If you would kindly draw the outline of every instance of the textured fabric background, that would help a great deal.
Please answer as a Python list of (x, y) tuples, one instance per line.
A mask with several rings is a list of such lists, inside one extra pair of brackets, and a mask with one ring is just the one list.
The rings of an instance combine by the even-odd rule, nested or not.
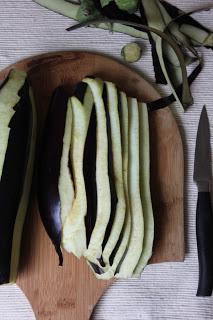
[[(185, 222), (186, 244), (186, 257), (184, 263), (170, 263), (148, 266), (142, 276), (141, 280), (117, 281), (102, 298), (96, 309), (94, 320), (123, 320), (192, 319), (196, 320), (213, 319), (213, 298), (196, 298), (196, 294), (198, 274), (198, 270), (195, 231), (195, 217), (197, 190), (192, 178), (195, 141), (198, 121), (202, 106), (206, 103), (208, 110), (213, 134), (213, 51), (203, 50), (205, 62), (204, 70), (192, 87), (195, 103), (184, 115), (176, 105), (172, 106), (180, 126), (184, 143), (185, 159)], [(119, 34), (111, 34), (107, 31), (86, 29), (68, 33), (63, 30), (73, 22), (68, 19), (48, 11), (29, 0), (0, 0), (0, 69), (10, 64), (25, 57), (51, 51), (64, 50), (84, 50), (100, 52), (120, 59), (120, 51), (123, 45), (132, 40), (131, 37)], [(30, 320), (35, 318), (28, 301), (20, 290), (15, 286), (1, 286), (0, 291), (0, 320)], [(140, 62), (136, 63), (133, 67), (139, 70), (148, 79), (153, 81), (153, 76), (150, 52), (148, 42), (141, 40), (144, 50), (143, 56)], [(200, 7), (208, 4), (212, 4), (212, 0), (178, 0), (169, 0), (173, 3), (186, 10)], [(213, 28), (212, 14), (207, 12), (203, 15), (199, 14), (200, 19)]]

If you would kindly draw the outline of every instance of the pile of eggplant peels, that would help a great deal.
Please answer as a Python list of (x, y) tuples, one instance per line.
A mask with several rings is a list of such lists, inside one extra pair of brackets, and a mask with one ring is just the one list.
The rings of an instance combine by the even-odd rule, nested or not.
[(136, 98), (131, 98), (117, 88), (115, 84), (99, 79), (85, 78), (78, 86), (70, 99), (63, 87), (59, 87), (54, 92), (46, 121), (40, 160), (38, 196), (39, 210), (46, 230), (54, 245), (59, 257), (59, 264), (63, 264), (62, 248), (79, 258), (84, 256), (89, 265), (98, 279), (125, 278), (140, 275), (152, 254), (154, 234), (154, 223), (150, 190), (149, 128), (148, 111), (146, 104), (138, 102)]
[[(80, 1), (50, 0), (33, 0), (37, 3), (49, 9), (76, 20), (80, 23), (69, 28), (66, 30), (73, 30), (77, 28), (87, 26), (96, 27), (109, 30), (115, 32), (120, 32), (138, 38), (148, 39), (151, 45), (156, 83), (169, 85), (171, 91), (170, 95), (148, 104), (148, 109), (153, 110), (165, 107), (176, 101), (184, 110), (194, 103), (189, 87), (202, 70), (202, 57), (199, 51), (199, 47), (213, 48), (213, 35), (212, 31), (202, 25), (191, 17), (192, 13), (212, 9), (206, 8), (186, 13), (166, 1), (158, 0), (84, 0)], [(191, 64), (195, 65), (194, 70), (187, 76), (186, 67)], [(171, 40), (179, 49), (179, 54), (171, 44)]]

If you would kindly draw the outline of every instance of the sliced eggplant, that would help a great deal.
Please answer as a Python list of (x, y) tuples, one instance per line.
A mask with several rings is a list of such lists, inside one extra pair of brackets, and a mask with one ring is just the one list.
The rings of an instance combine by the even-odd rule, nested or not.
[(93, 79), (87, 78), (82, 81), (86, 83), (90, 86), (94, 98), (94, 102), (96, 110), (97, 124), (97, 142), (96, 165), (96, 174), (97, 196), (97, 213), (95, 225), (91, 235), (89, 244), (87, 249), (84, 255), (89, 261), (101, 267), (99, 260), (101, 258), (102, 250), (102, 245), (104, 238), (107, 226), (110, 218), (111, 208), (111, 200), (109, 179), (108, 172), (108, 142), (107, 131), (106, 116), (104, 104), (102, 96), (103, 90), (103, 81), (98, 79)]
[(108, 109), (110, 121), (111, 134), (112, 148), (112, 157), (113, 177), (115, 185), (117, 199), (116, 204), (115, 211), (114, 220), (111, 227), (110, 234), (106, 243), (103, 249), (102, 257), (105, 264), (105, 268), (108, 268), (110, 264), (109, 259), (111, 254), (117, 243), (122, 230), (125, 216), (126, 205), (125, 200), (124, 187), (123, 176), (122, 159), (121, 136), (120, 123), (118, 111), (118, 100), (117, 89), (114, 83), (109, 82), (105, 82), (107, 93), (107, 98), (106, 109)]
[(119, 106), (120, 124), (121, 130), (122, 152), (123, 177), (124, 188), (126, 204), (125, 221), (117, 244), (117, 248), (115, 248), (116, 252), (111, 254), (110, 259), (113, 258), (110, 268), (107, 269), (107, 271), (101, 274), (96, 274), (97, 279), (104, 279), (106, 280), (112, 278), (115, 274), (121, 262), (126, 250), (128, 245), (131, 228), (131, 217), (129, 200), (128, 179), (128, 158), (129, 152), (128, 129), (129, 125), (128, 116), (128, 103), (126, 94), (123, 92), (120, 93)]
[[(84, 253), (86, 249), (86, 237), (85, 218), (87, 211), (87, 201), (83, 169), (84, 150), (93, 104), (93, 97), (90, 87), (85, 83), (81, 83), (78, 87), (74, 95), (71, 99), (72, 110), (73, 114), (71, 148), (70, 152), (71, 156), (71, 161), (75, 190), (75, 196), (71, 210), (67, 217), (63, 226), (63, 230), (62, 243), (64, 248), (69, 252), (71, 252), (78, 257), (81, 257)], [(81, 98), (79, 95), (80, 92)]]
[(135, 98), (128, 98), (129, 114), (129, 168), (128, 177), (129, 197), (131, 214), (132, 224), (130, 237), (127, 250), (118, 272), (115, 276), (118, 278), (126, 278), (131, 277), (133, 273), (141, 255), (143, 246), (144, 228), (143, 212), (140, 191), (140, 181), (139, 177), (140, 175), (139, 146), (139, 116), (138, 103)]
[(154, 222), (152, 206), (150, 187), (150, 150), (149, 127), (149, 123), (147, 106), (143, 103), (139, 103), (139, 135), (140, 169), (140, 191), (142, 202), (143, 213), (144, 221), (144, 231), (143, 248), (141, 256), (139, 260), (136, 268), (134, 271), (134, 276), (139, 276), (142, 271), (147, 264), (152, 254), (153, 243), (154, 237)]
[(9, 75), (8, 79), (3, 85), (0, 90), (0, 178), (0, 210), (1, 214), (0, 233), (1, 237), (0, 242), (0, 284), (2, 284), (16, 281), (19, 261), (22, 231), (27, 210), (30, 190), (34, 165), (34, 160), (36, 136), (36, 119), (35, 108), (32, 91), (26, 78), (26, 73), (19, 70), (12, 70)]
[[(46, 230), (55, 247), (59, 257), (59, 264), (63, 265), (63, 256), (61, 250), (62, 224), (62, 216), (65, 220), (67, 212), (71, 206), (73, 201), (73, 195), (71, 177), (67, 171), (69, 160), (67, 153), (67, 147), (70, 143), (71, 133), (72, 113), (69, 109), (72, 107), (68, 104), (68, 95), (62, 87), (58, 87), (55, 91), (52, 98), (46, 121), (40, 155), (40, 160), (38, 188), (38, 200), (41, 217)], [(65, 189), (69, 190), (65, 204), (61, 202), (65, 197), (60, 198), (60, 192), (62, 194)], [(64, 147), (66, 151), (63, 152)], [(62, 172), (63, 178), (61, 175)]]

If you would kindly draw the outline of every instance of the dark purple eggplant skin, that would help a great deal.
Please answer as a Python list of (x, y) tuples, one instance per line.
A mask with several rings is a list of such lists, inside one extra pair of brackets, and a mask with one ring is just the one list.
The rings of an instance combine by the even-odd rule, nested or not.
[(12, 248), (13, 232), (19, 205), (23, 189), (29, 151), (30, 147), (32, 122), (32, 108), (29, 93), (29, 85), (27, 81), (19, 92), (20, 100), (14, 108), (16, 111), (9, 124), (10, 132), (8, 143), (2, 174), (0, 181), (0, 210), (1, 214), (0, 227), (0, 284), (8, 283), (10, 279), (10, 267)]
[(59, 257), (59, 265), (63, 266), (63, 257), (61, 249), (61, 234), (62, 230), (61, 213), (61, 208), (59, 192), (59, 188), (60, 166), (63, 148), (63, 140), (65, 129), (68, 101), (69, 97), (63, 87), (58, 87), (54, 92), (51, 101), (46, 121), (42, 140), (39, 160), (38, 183), (38, 202), (41, 218), (45, 228), (54, 246)]
[(86, 232), (87, 244), (88, 246), (91, 236), (91, 235), (95, 225), (97, 212), (97, 197), (96, 174), (96, 160), (97, 144), (96, 137), (97, 123), (95, 107), (93, 106), (87, 135), (85, 144), (83, 164), (83, 170), (85, 185), (87, 200), (87, 213), (85, 217)]
[(0, 91), (2, 89), (9, 79), (9, 75), (1, 82), (0, 87)]

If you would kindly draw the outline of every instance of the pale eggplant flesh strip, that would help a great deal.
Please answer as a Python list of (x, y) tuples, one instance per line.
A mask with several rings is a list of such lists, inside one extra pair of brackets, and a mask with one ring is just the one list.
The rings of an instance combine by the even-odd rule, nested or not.
[[(74, 188), (71, 174), (70, 169), (69, 162), (70, 164), (70, 157), (71, 137), (73, 121), (72, 108), (71, 104), (69, 99), (68, 104), (66, 118), (65, 128), (63, 140), (63, 147), (60, 168), (59, 184), (58, 186), (59, 190), (59, 194), (61, 205), (61, 222), (63, 227), (64, 225), (66, 220), (71, 210), (73, 204), (74, 194)], [(63, 240), (63, 235), (62, 238)]]
[(126, 94), (123, 92), (119, 92), (119, 106), (120, 126), (121, 134), (122, 156), (122, 162), (124, 191), (125, 195), (126, 205), (125, 219), (122, 231), (121, 232), (120, 237), (117, 244), (110, 257), (110, 262), (111, 266), (107, 271), (100, 274), (100, 270), (97, 270), (96, 276), (98, 279), (102, 279), (107, 280), (112, 278), (116, 272), (119, 267), (119, 265), (122, 261), (122, 259), (125, 254), (129, 240), (131, 228), (131, 218), (129, 198), (128, 177), (128, 166), (129, 158), (128, 160), (129, 151), (128, 130), (129, 126), (128, 113), (128, 103)]
[(143, 246), (144, 228), (144, 224), (142, 204), (140, 192), (140, 181), (139, 177), (140, 171), (139, 148), (139, 114), (138, 103), (135, 98), (128, 98), (129, 116), (129, 168), (128, 176), (129, 196), (131, 215), (131, 232), (127, 250), (120, 266), (118, 273), (116, 273), (115, 277), (120, 278), (127, 278), (132, 276), (140, 257), (142, 253)]
[(104, 104), (102, 96), (103, 90), (103, 84), (102, 80), (86, 78), (82, 81), (86, 83), (90, 86), (93, 95), (96, 112), (97, 124), (97, 142), (96, 165), (96, 175), (97, 197), (97, 209), (95, 226), (92, 232), (87, 250), (85, 251), (84, 255), (88, 261), (98, 265), (100, 268), (101, 266), (99, 259), (101, 258), (102, 250), (102, 245), (104, 238), (107, 226), (110, 218), (111, 208), (111, 201), (110, 186), (108, 172), (108, 144), (107, 129), (106, 116)]
[(144, 222), (144, 231), (143, 248), (141, 256), (136, 267), (134, 271), (134, 276), (139, 276), (148, 262), (152, 254), (153, 243), (154, 237), (154, 222), (152, 205), (150, 187), (150, 148), (149, 127), (149, 123), (148, 112), (147, 107), (145, 103), (138, 103), (139, 109), (139, 141), (140, 163), (140, 191), (142, 203)]
[[(111, 139), (112, 165), (114, 183), (115, 187), (116, 201), (111, 200), (111, 205), (115, 206), (114, 211), (114, 218), (112, 224), (110, 227), (108, 239), (103, 248), (102, 258), (105, 265), (105, 271), (110, 265), (109, 258), (118, 241), (123, 227), (125, 216), (126, 205), (125, 200), (124, 187), (123, 176), (122, 155), (121, 138), (120, 121), (118, 111), (118, 94), (116, 86), (111, 82), (106, 81), (105, 84), (107, 93), (107, 97), (105, 105), (107, 110), (109, 114), (109, 119)], [(108, 139), (110, 138), (108, 134)]]
[[(36, 134), (36, 117), (32, 92), (26, 79), (26, 74), (19, 70), (12, 70), (7, 80), (1, 88), (0, 93), (0, 124), (1, 130), (0, 143), (1, 147), (6, 145), (6, 147), (0, 181), (0, 207), (1, 215), (0, 232), (1, 236), (0, 243), (0, 284), (11, 282), (15, 282), (17, 275), (23, 226), (28, 206), (29, 196), (31, 187), (32, 175), (34, 164), (34, 157)], [(7, 129), (6, 134), (2, 134), (5, 127)], [(3, 149), (1, 149), (1, 156), (3, 156)]]
[(84, 83), (80, 83), (77, 88), (73, 96), (70, 100), (73, 114), (71, 147), (70, 152), (75, 190), (75, 194), (71, 210), (67, 217), (63, 226), (63, 230), (62, 243), (64, 248), (69, 252), (71, 252), (76, 256), (80, 258), (85, 252), (87, 245), (86, 237), (85, 218), (87, 211), (87, 201), (84, 177), (83, 168), (84, 150), (90, 119), (92, 109), (94, 101), (92, 93), (88, 85)]
[(58, 87), (55, 91), (52, 98), (46, 121), (40, 155), (39, 164), (38, 201), (40, 214), (45, 228), (53, 244), (59, 257), (59, 265), (63, 265), (63, 257), (61, 249), (62, 226), (61, 215), (61, 201), (59, 191), (59, 184), (61, 168), (61, 160), (63, 152), (63, 143), (66, 123), (68, 103), (68, 95), (62, 87)]
[(111, 231), (114, 224), (116, 213), (118, 201), (116, 184), (115, 180), (116, 176), (115, 177), (114, 163), (114, 159), (113, 140), (111, 124), (111, 120), (109, 108), (108, 103), (109, 105), (107, 89), (106, 83), (104, 83), (102, 96), (104, 104), (106, 117), (107, 134), (108, 142), (108, 172), (110, 188), (111, 206), (110, 218), (109, 219), (105, 233), (105, 234), (102, 245), (102, 254), (100, 260), (99, 260), (104, 270), (109, 265), (109, 256), (107, 262), (103, 258), (103, 252), (105, 248), (106, 244), (108, 249), (109, 248), (109, 244), (107, 244), (111, 235)]

